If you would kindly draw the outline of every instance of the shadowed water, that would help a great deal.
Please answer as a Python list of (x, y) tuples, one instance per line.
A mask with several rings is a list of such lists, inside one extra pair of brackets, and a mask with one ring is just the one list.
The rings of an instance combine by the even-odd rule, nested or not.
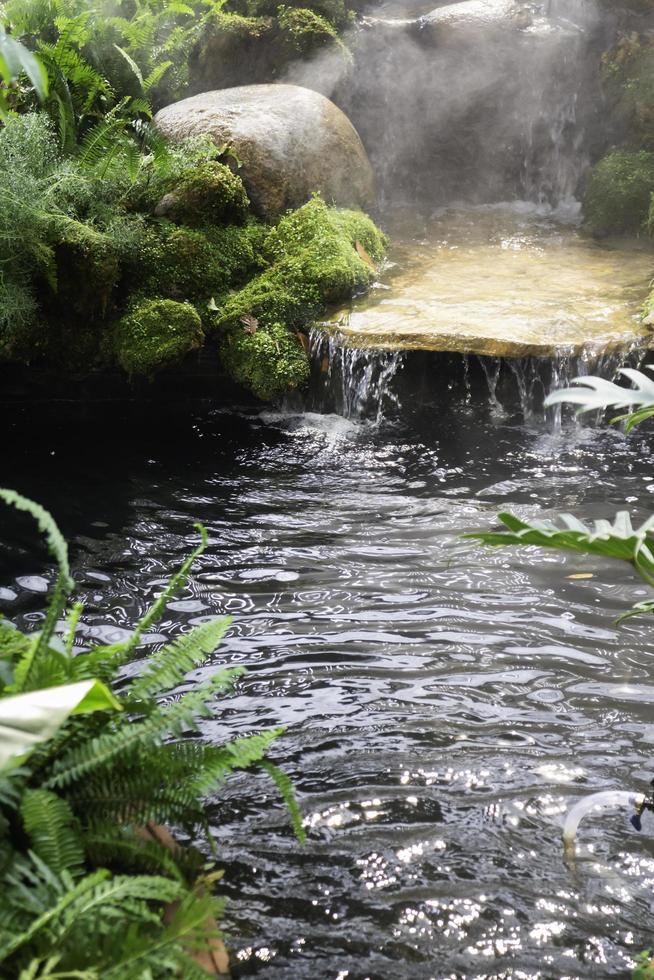
[[(221, 664), (245, 665), (249, 673), (203, 727), (207, 738), (218, 739), (281, 723), (287, 731), (272, 753), (294, 779), (310, 836), (305, 848), (296, 843), (274, 792), (264, 777), (238, 776), (212, 801), (211, 816), (223, 864), (236, 976), (292, 980), (625, 976), (632, 954), (650, 942), (654, 861), (651, 823), (638, 835), (618, 812), (584, 821), (576, 869), (564, 864), (560, 830), (566, 808), (586, 794), (608, 789), (641, 790), (652, 773), (652, 625), (639, 618), (616, 630), (614, 616), (645, 595), (645, 588), (622, 568), (602, 568), (595, 560), (538, 551), (488, 551), (460, 537), (466, 531), (493, 526), (501, 508), (529, 515), (567, 510), (593, 518), (626, 507), (642, 518), (654, 504), (654, 457), (645, 436), (564, 425), (563, 436), (489, 408), (485, 395), (451, 392), (445, 408), (436, 385), (380, 424), (315, 413), (214, 414), (190, 425), (72, 449), (60, 438), (20, 439), (7, 450), (3, 480), (49, 505), (72, 540), (72, 555), (80, 596), (86, 601), (83, 635), (109, 641), (123, 636), (194, 542), (193, 520), (204, 521), (211, 541), (192, 578), (149, 640), (153, 644), (220, 613), (236, 617), (226, 641), (197, 679)], [(0, 608), (19, 623), (39, 626), (46, 578), (28, 522), (1, 513)]]

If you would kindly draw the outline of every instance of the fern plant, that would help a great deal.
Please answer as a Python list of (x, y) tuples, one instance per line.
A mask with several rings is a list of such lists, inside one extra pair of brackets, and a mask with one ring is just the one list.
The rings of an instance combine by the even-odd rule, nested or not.
[[(218, 920), (223, 905), (213, 892), (218, 873), (197, 849), (178, 846), (165, 827), (171, 825), (213, 846), (203, 802), (231, 772), (258, 765), (272, 777), (287, 805), (296, 834), (303, 839), (301, 818), (289, 779), (265, 757), (269, 746), (282, 732), (276, 728), (215, 746), (196, 736), (199, 718), (212, 715), (215, 697), (232, 689), (242, 670), (225, 668), (180, 696), (170, 696), (192, 669), (208, 660), (230, 623), (227, 618), (212, 620), (171, 642), (147, 659), (141, 672), (126, 678), (121, 668), (137, 653), (143, 632), (155, 622), (206, 546), (206, 531), (197, 524), (201, 540), (126, 641), (74, 652), (74, 635), (82, 607), (68, 603), (73, 588), (66, 543), (51, 516), (37, 504), (10, 490), (0, 490), (0, 500), (34, 516), (56, 562), (57, 574), (41, 631), (26, 636), (8, 624), (0, 625), (0, 734), (4, 736), (0, 761), (0, 976), (26, 979), (50, 976), (121, 979), (208, 976), (206, 966), (219, 948)], [(64, 637), (56, 634), (57, 623), (66, 618)]]

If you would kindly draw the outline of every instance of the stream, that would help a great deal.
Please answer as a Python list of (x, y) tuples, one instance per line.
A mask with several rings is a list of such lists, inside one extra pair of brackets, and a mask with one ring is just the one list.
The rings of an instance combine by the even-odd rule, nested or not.
[[(435, 361), (415, 366), (423, 355), (409, 354), (386, 372), (384, 410), (365, 420), (312, 410), (211, 412), (171, 425), (131, 426), (96, 439), (79, 424), (67, 436), (19, 434), (4, 447), (13, 486), (48, 505), (69, 537), (79, 596), (87, 604), (79, 639), (116, 640), (134, 623), (196, 540), (192, 522), (202, 520), (209, 532), (211, 546), (147, 643), (155, 644), (217, 614), (235, 617), (227, 638), (197, 679), (225, 663), (246, 666), (249, 672), (202, 730), (210, 740), (280, 724), (287, 728), (271, 754), (294, 779), (310, 838), (303, 848), (293, 838), (284, 809), (264, 776), (234, 777), (210, 805), (229, 904), (226, 919), (236, 976), (306, 980), (626, 976), (634, 954), (651, 943), (654, 855), (651, 822), (637, 835), (624, 814), (610, 813), (584, 821), (576, 867), (565, 864), (560, 831), (566, 809), (587, 794), (607, 789), (642, 790), (652, 775), (652, 625), (643, 617), (616, 629), (613, 618), (647, 593), (636, 577), (591, 559), (533, 550), (488, 551), (460, 537), (466, 531), (491, 527), (502, 508), (525, 516), (567, 510), (592, 519), (626, 507), (639, 519), (654, 506), (654, 457), (647, 435), (582, 426), (564, 418), (559, 432), (535, 413), (526, 423), (519, 408), (497, 411), (475, 358), (465, 374), (434, 384)], [(47, 582), (31, 524), (3, 513), (0, 558), (0, 610), (21, 625), (39, 628)], [(415, 386), (421, 371), (432, 383)]]

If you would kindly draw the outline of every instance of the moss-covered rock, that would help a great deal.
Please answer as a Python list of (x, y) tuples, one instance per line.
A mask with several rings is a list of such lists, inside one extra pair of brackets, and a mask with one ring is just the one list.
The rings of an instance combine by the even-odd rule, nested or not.
[(611, 129), (625, 142), (636, 148), (651, 148), (654, 144), (654, 41), (649, 37), (633, 32), (623, 36), (615, 47), (603, 55), (602, 62), (602, 80), (609, 108)]
[(61, 216), (52, 222), (52, 237), (56, 267), (50, 283), (53, 293), (48, 304), (52, 311), (63, 317), (76, 316), (86, 322), (105, 318), (111, 307), (112, 295), (120, 279), (120, 250), (115, 238), (81, 221)]
[(297, 53), (307, 55), (319, 48), (338, 44), (346, 51), (345, 47), (339, 39), (337, 29), (322, 16), (306, 8), (281, 5), (278, 9), (278, 22), (281, 30)]
[(287, 392), (303, 386), (309, 379), (309, 365), (305, 349), (298, 336), (290, 331), (281, 323), (269, 323), (265, 329), (250, 332), (245, 329), (229, 331), (221, 341), (220, 354), (222, 366), (232, 379), (252, 392), (256, 397), (266, 401), (274, 400)]
[(240, 177), (231, 171), (229, 167), (215, 160), (208, 160), (188, 168), (176, 177), (155, 210), (156, 215), (165, 217), (172, 221), (193, 227), (224, 222), (243, 222), (248, 215), (249, 200)]
[(375, 277), (374, 263), (382, 258), (386, 245), (386, 238), (363, 213), (329, 208), (317, 197), (285, 218), (267, 236), (263, 250), (270, 266), (240, 290), (222, 298), (215, 317), (214, 327), (217, 332), (221, 360), (228, 373), (259, 397), (267, 399), (278, 396), (304, 382), (309, 375), (306, 351), (292, 331), (304, 326), (329, 304), (339, 302), (368, 287)]
[(151, 376), (163, 369), (181, 362), (188, 353), (201, 347), (204, 339), (200, 317), (192, 305), (169, 300), (153, 299), (142, 301), (118, 321), (113, 332), (113, 350), (118, 363), (128, 374)]
[(135, 242), (129, 257), (127, 276), (127, 288), (152, 296), (203, 303), (232, 286), (239, 284), (260, 268), (262, 244), (269, 228), (252, 218), (243, 225), (216, 225), (194, 229), (164, 221), (144, 227), (141, 237)]
[(643, 229), (648, 217), (651, 195), (654, 190), (654, 153), (644, 151), (615, 150), (602, 159), (591, 172), (583, 202), (585, 224), (588, 230), (597, 235), (637, 233)]
[(290, 327), (302, 325), (327, 304), (339, 302), (368, 287), (375, 277), (374, 263), (382, 258), (387, 244), (385, 237), (368, 217), (361, 212), (329, 208), (321, 199), (315, 198), (306, 205), (282, 219), (269, 233), (264, 243), (263, 252), (270, 266), (241, 290), (225, 298), (216, 316), (216, 327), (235, 326), (246, 315), (254, 316), (264, 325), (281, 322)]

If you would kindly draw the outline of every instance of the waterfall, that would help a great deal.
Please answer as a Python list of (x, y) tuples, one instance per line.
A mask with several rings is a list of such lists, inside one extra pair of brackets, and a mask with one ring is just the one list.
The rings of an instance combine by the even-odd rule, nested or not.
[[(378, 423), (392, 415), (418, 408), (424, 396), (415, 391), (415, 372), (421, 362), (429, 380), (444, 370), (450, 380), (447, 389), (447, 401), (455, 412), (470, 404), (482, 404), (485, 400), (491, 415), (497, 418), (520, 418), (527, 424), (546, 427), (554, 433), (561, 431), (563, 414), (561, 405), (547, 410), (542, 406), (546, 395), (559, 388), (569, 386), (575, 378), (594, 374), (612, 380), (622, 366), (638, 367), (644, 352), (636, 345), (623, 349), (599, 352), (589, 348), (578, 354), (561, 348), (549, 358), (536, 357), (508, 358), (456, 355), (441, 355), (452, 359), (446, 368), (430, 359), (440, 355), (427, 352), (403, 352), (347, 346), (338, 334), (314, 329), (309, 336), (313, 383), (303, 405), (308, 410), (335, 413), (350, 419), (366, 419)], [(598, 421), (602, 413), (586, 413), (584, 417), (584, 426)], [(407, 375), (404, 388), (412, 393), (409, 399), (401, 390), (400, 379), (403, 370)], [(428, 379), (426, 405), (432, 384)]]
[(541, 3), (516, 5), (509, 19), (503, 13), (509, 1), (497, 0), (497, 23), (491, 17), (476, 25), (468, 2), (437, 6), (429, 16), (415, 20), (368, 19), (351, 37), (355, 69), (336, 81), (323, 78), (323, 63), (306, 65), (294, 73), (291, 80), (327, 91), (352, 119), (364, 141), (380, 180), (383, 200), (441, 204), (462, 199), (475, 204), (520, 198), (557, 205), (574, 197), (588, 161), (587, 147), (602, 129), (597, 63), (602, 46), (602, 21), (597, 5), (586, 0), (551, 0)]
[(404, 352), (347, 347), (336, 334), (313, 328), (310, 335), (310, 357), (312, 365), (314, 382), (311, 393), (312, 408), (321, 411), (333, 411), (347, 418), (369, 418), (379, 423), (390, 407), (399, 408), (399, 399), (392, 389), (392, 382), (404, 362)]
[[(554, 432), (560, 431), (562, 423), (562, 405), (547, 410), (543, 408), (544, 397), (550, 392), (569, 385), (577, 378), (592, 375), (613, 380), (621, 367), (638, 367), (645, 353), (636, 343), (629, 347), (600, 351), (589, 348), (577, 354), (563, 349), (554, 352), (551, 358), (477, 358), (487, 385), (488, 403), (492, 413), (499, 416), (508, 416), (516, 405), (525, 422), (547, 423)], [(584, 415), (585, 424), (596, 420), (602, 413), (588, 413)]]

